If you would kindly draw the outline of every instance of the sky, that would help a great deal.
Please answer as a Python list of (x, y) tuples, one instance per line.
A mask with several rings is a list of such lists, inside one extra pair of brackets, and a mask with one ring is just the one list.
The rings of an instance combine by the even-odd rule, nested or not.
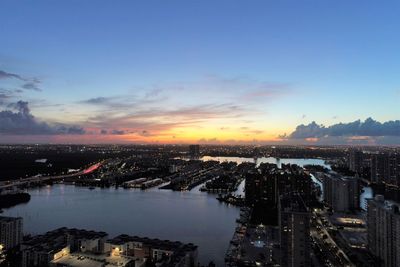
[(400, 41), (400, 1), (285, 1), (104, 1), (98, 0), (76, 1), (6, 1), (0, 1), (0, 143), (184, 143), (259, 144), (337, 144), (400, 145), (400, 54), (398, 49)]

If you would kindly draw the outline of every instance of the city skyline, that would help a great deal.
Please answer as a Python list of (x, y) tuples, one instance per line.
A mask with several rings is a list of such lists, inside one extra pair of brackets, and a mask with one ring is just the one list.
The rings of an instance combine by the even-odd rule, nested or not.
[(118, 6), (104, 1), (71, 2), (29, 1), (12, 2), (7, 1), (0, 4), (0, 22), (2, 30), (2, 41), (0, 45), (0, 143), (187, 143), (220, 144), (400, 145), (400, 87), (397, 71), (400, 67), (397, 45), (400, 37), (397, 32), (399, 3), (393, 1), (380, 5), (371, 1), (359, 2), (271, 2), (233, 3), (228, 1), (192, 3), (178, 1), (120, 2)]

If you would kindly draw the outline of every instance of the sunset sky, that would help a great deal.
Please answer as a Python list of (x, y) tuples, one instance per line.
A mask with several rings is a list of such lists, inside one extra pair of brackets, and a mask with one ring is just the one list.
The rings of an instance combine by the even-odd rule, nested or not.
[(184, 1), (10, 1), (0, 2), (0, 143), (177, 143), (324, 144), (400, 144), (400, 1), (390, 1)]

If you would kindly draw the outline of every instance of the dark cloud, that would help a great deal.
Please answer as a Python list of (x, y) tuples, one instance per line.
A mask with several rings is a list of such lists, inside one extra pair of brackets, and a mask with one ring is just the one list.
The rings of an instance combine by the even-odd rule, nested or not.
[(17, 74), (11, 73), (5, 72), (7, 71), (0, 70), (0, 79), (6, 79), (13, 78), (23, 81), (25, 81), (25, 79), (19, 75)]
[(41, 122), (36, 119), (30, 112), (28, 102), (18, 101), (17, 103), (13, 103), (6, 106), (10, 109), (6, 110), (0, 111), (0, 134), (11, 135), (58, 135), (69, 134), (71, 135), (84, 134), (85, 130), (81, 127), (72, 125), (58, 124), (49, 124), (45, 122)]
[(29, 90), (41, 91), (41, 90), (38, 86), (39, 82), (28, 82), (22, 85), (23, 90), (24, 89)]
[(109, 132), (108, 131), (103, 129), (100, 131), (100, 134), (105, 135)]
[(0, 105), (1, 105), (5, 104), (8, 100), (14, 96), (15, 91), (5, 89), (1, 89), (0, 87)]
[(40, 82), (41, 84), (41, 80), (37, 78), (30, 78), (24, 77), (18, 74), (6, 72), (7, 71), (0, 70), (0, 79), (16, 79), (20, 81), (22, 81), (25, 83), (20, 87), (25, 90), (30, 90), (41, 91), (41, 89), (39, 87)]
[(93, 105), (106, 104), (110, 102), (110, 98), (102, 97), (95, 97), (97, 98), (92, 98), (85, 100), (81, 101), (82, 103), (93, 104)]
[(124, 135), (126, 132), (123, 130), (115, 130), (115, 129), (110, 132), (112, 135)]
[(140, 132), (139, 135), (146, 137), (151, 136), (150, 132), (146, 131), (148, 130), (144, 130)]
[(353, 122), (347, 123), (340, 123), (327, 127), (320, 125), (315, 122), (313, 122), (307, 125), (299, 125), (294, 132), (289, 135), (289, 138), (294, 139), (316, 138), (327, 137), (354, 136), (400, 136), (400, 120), (390, 121), (384, 122), (382, 123), (371, 118), (368, 118), (363, 122), (359, 120)]

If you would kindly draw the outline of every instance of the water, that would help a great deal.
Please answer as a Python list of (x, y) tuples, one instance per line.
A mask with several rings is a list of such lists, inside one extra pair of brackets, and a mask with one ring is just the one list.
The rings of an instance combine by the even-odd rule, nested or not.
[(20, 216), (24, 218), (24, 233), (38, 234), (64, 226), (108, 232), (110, 238), (122, 233), (163, 239), (176, 240), (188, 243), (193, 243), (199, 246), (199, 259), (202, 264), (208, 264), (209, 260), (213, 260), (221, 267), (224, 263), (224, 256), (236, 225), (235, 221), (239, 216), (239, 209), (219, 202), (215, 199), (215, 195), (200, 192), (198, 187), (189, 192), (175, 192), (168, 190), (153, 189), (146, 191), (134, 189), (100, 189), (90, 190), (86, 188), (60, 184), (49, 187), (36, 188), (29, 190), (31, 197), (31, 202), (3, 211), (5, 216)]
[[(108, 232), (110, 238), (122, 233), (126, 234), (181, 241), (195, 244), (199, 246), (199, 261), (203, 264), (207, 264), (211, 259), (219, 266), (224, 266), (224, 257), (236, 225), (235, 220), (240, 216), (238, 208), (221, 203), (215, 199), (215, 195), (199, 191), (200, 185), (188, 192), (176, 192), (168, 190), (151, 189), (144, 191), (133, 189), (117, 189), (113, 188), (89, 190), (88, 188), (60, 184), (52, 186), (30, 189), (31, 199), (27, 204), (23, 204), (4, 211), (4, 216), (20, 216), (24, 218), (24, 233), (39, 234), (64, 226)], [(289, 159), (259, 158), (256, 162), (258, 166), (262, 162), (276, 163), (280, 167), (282, 163), (290, 163), (302, 166), (308, 164), (321, 165), (331, 169), (322, 159)], [(252, 158), (224, 157), (203, 157), (202, 160), (234, 161), (238, 163), (245, 162), (255, 162)], [(244, 180), (235, 193), (243, 195)]]

